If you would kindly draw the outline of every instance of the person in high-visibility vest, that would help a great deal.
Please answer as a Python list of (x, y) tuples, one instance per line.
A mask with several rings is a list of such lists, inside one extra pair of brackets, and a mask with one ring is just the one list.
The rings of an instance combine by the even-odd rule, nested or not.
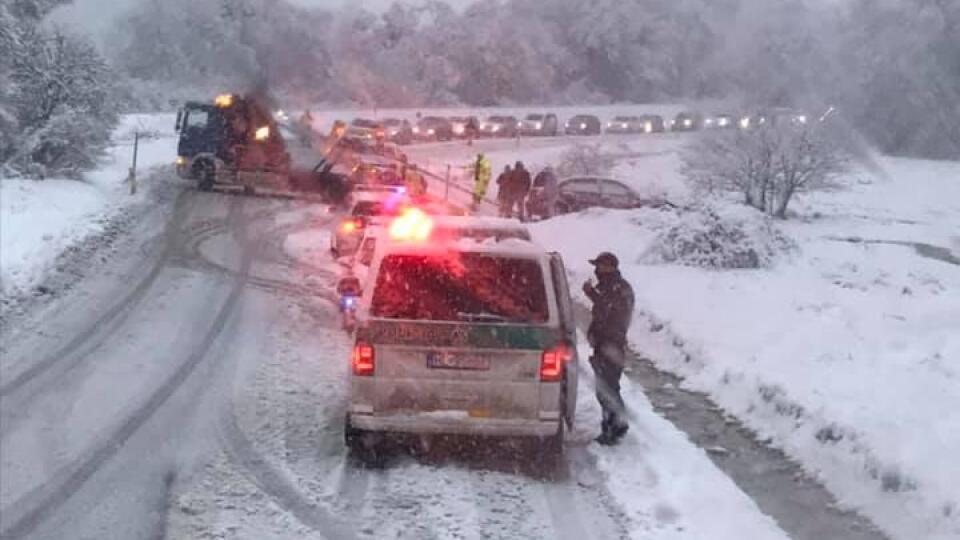
[(490, 162), (483, 153), (479, 153), (471, 166), (474, 179), (473, 202), (474, 209), (478, 207), (486, 195), (492, 175), (492, 167)]

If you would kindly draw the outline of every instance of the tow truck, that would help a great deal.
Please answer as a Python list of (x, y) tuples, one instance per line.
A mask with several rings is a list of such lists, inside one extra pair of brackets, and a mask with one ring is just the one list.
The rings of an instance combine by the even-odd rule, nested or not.
[(290, 157), (273, 114), (257, 99), (231, 94), (220, 94), (212, 103), (188, 102), (177, 114), (176, 129), (180, 136), (176, 163), (179, 176), (197, 181), (199, 189), (209, 191), (218, 183), (239, 185), (248, 190), (258, 186), (285, 186), (290, 173)]

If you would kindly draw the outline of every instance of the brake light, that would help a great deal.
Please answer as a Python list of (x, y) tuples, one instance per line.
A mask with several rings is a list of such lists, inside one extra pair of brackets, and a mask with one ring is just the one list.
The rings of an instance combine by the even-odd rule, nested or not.
[(354, 348), (352, 355), (352, 368), (354, 376), (373, 376), (375, 369), (375, 356), (374, 349), (371, 345), (363, 343), (357, 343)]
[(561, 382), (566, 364), (572, 359), (572, 352), (566, 344), (560, 344), (554, 348), (544, 351), (542, 357), (540, 371), (540, 378), (542, 382)]
[(341, 232), (348, 234), (353, 233), (360, 229), (362, 229), (364, 225), (362, 221), (352, 219), (345, 221), (341, 224)]

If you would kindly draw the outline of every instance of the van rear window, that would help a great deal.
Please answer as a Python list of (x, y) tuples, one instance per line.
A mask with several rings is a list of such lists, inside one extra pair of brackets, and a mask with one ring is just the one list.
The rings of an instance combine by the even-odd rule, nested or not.
[(544, 279), (540, 265), (536, 260), (472, 253), (457, 253), (446, 256), (390, 255), (383, 259), (377, 278), (370, 310), (374, 317), (392, 319), (492, 323), (515, 323), (534, 324), (547, 322), (549, 316)]

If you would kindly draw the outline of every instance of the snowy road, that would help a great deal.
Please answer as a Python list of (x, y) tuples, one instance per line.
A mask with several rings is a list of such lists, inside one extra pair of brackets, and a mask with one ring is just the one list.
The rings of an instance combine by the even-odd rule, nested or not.
[(326, 252), (333, 216), (325, 206), (301, 202), (194, 192), (164, 177), (180, 194), (143, 217), (106, 263), (91, 262), (90, 276), (47, 306), (5, 327), (0, 400), (0, 538), (250, 538), (646, 538), (663, 539), (726, 538), (783, 539), (787, 536), (684, 435), (654, 413), (647, 401), (632, 397), (636, 426), (625, 445), (609, 452), (589, 443), (600, 417), (586, 372), (577, 424), (568, 436), (566, 463), (558, 469), (543, 468), (536, 455), (518, 444), (462, 441), (404, 447), (381, 469), (366, 469), (348, 458), (342, 442), (348, 338), (339, 328), (331, 290), (338, 270)]

